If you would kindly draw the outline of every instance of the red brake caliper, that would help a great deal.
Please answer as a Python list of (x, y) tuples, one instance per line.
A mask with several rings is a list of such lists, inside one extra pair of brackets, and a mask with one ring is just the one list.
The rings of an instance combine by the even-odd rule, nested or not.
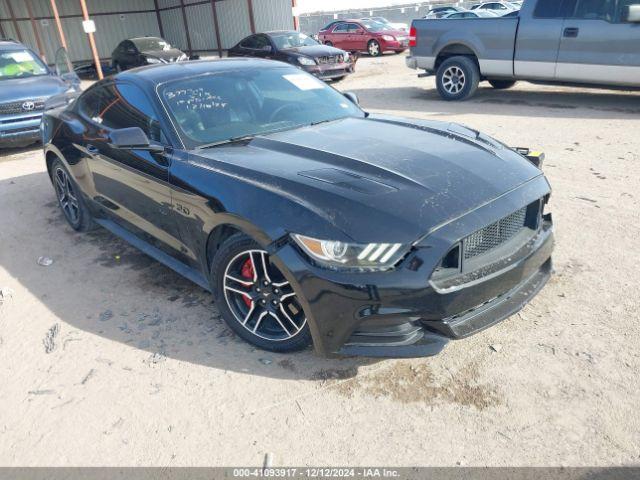
[[(253, 264), (251, 259), (247, 259), (244, 263), (241, 269), (241, 276), (246, 279), (253, 281), (254, 277), (254, 269)], [(251, 298), (247, 295), (243, 295), (243, 300), (247, 306), (247, 307), (251, 307), (252, 302)]]

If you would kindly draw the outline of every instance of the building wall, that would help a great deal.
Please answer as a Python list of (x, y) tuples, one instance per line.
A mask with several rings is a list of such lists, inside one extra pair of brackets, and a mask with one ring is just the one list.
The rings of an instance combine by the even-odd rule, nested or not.
[[(91, 19), (95, 21), (97, 30), (95, 36), (100, 58), (110, 59), (111, 53), (121, 40), (138, 36), (160, 36), (161, 32), (154, 0), (86, 0)], [(214, 53), (218, 48), (211, 0), (184, 0), (188, 31), (188, 38), (180, 0), (157, 0), (164, 37), (172, 44), (185, 51), (189, 50), (189, 38), (192, 51), (202, 54)], [(221, 48), (228, 49), (251, 33), (248, 0), (216, 0)], [(58, 7), (71, 58), (74, 62), (91, 60), (92, 56), (87, 37), (82, 28), (82, 14), (79, 0), (57, 0)], [(0, 0), (0, 27), (5, 36), (18, 40), (19, 37), (37, 53), (38, 49), (26, 5), (25, 0)], [(294, 28), (290, 0), (252, 0), (256, 31), (263, 31)], [(53, 64), (55, 53), (60, 46), (57, 30), (49, 0), (30, 0), (47, 61)], [(11, 1), (20, 34), (16, 33), (6, 1)]]

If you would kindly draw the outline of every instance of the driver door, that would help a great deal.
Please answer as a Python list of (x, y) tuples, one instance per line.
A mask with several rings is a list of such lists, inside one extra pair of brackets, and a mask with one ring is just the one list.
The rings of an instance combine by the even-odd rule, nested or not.
[(55, 67), (56, 75), (71, 87), (79, 87), (81, 82), (80, 79), (74, 70), (66, 49), (63, 47), (56, 52), (55, 59)]
[(140, 127), (151, 140), (163, 144), (169, 143), (163, 133), (154, 108), (144, 92), (135, 85), (124, 82), (116, 82), (97, 87), (99, 98), (95, 112), (87, 112), (88, 128), (84, 139), (85, 147), (90, 158), (89, 163), (96, 195), (94, 199), (115, 222), (140, 238), (172, 255), (178, 254), (182, 245), (176, 226), (172, 208), (171, 191), (169, 184), (170, 149), (164, 153), (154, 153), (142, 150), (122, 150), (109, 145), (108, 136), (110, 131), (130, 127)]

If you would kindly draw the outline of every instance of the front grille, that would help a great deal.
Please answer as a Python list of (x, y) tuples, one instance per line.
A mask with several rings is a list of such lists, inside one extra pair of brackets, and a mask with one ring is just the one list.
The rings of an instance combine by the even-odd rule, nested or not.
[(0, 104), (0, 115), (8, 115), (24, 113), (28, 113), (40, 111), (44, 110), (45, 100), (47, 99), (35, 99), (31, 100), (25, 100), (17, 102), (13, 102), (5, 103)]
[(490, 225), (470, 235), (463, 240), (463, 253), (464, 259), (469, 259), (483, 254), (505, 243), (519, 233), (525, 226), (527, 206), (517, 211)]
[(344, 55), (340, 54), (341, 55), (327, 56), (322, 56), (317, 58), (317, 60), (318, 64), (322, 65), (323, 64), (331, 64), (342, 63), (344, 60)]

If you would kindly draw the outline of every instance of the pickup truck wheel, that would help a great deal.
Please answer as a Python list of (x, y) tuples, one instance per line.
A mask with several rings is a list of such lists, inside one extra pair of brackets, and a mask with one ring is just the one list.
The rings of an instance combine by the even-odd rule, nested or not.
[(471, 97), (477, 90), (480, 78), (480, 73), (477, 64), (470, 58), (463, 56), (455, 56), (444, 61), (437, 70), (436, 83), (438, 91), (442, 98), (449, 101), (460, 100), (465, 100)]
[(490, 85), (495, 89), (508, 89), (512, 87), (516, 84), (516, 81), (504, 80), (489, 80)]

